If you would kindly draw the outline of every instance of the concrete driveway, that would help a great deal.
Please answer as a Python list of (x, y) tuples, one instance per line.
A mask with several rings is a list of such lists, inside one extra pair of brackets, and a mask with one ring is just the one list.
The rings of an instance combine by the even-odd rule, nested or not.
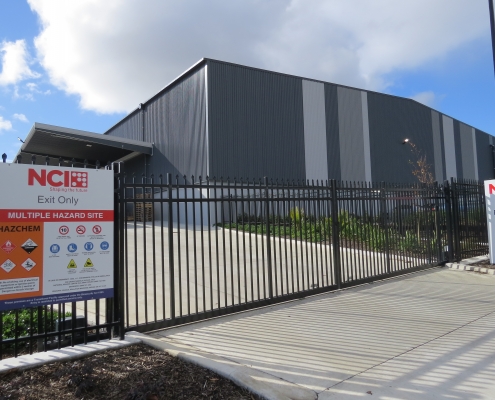
[(435, 269), (371, 284), (180, 327), (155, 332), (148, 336), (150, 343), (217, 371), (269, 398), (284, 399), (491, 399), (495, 398), (495, 277), (472, 273), (437, 268)]

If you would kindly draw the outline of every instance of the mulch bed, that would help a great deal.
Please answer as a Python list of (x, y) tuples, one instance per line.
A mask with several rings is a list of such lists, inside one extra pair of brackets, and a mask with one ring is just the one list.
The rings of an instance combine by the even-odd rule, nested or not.
[(481, 261), (475, 263), (469, 265), (482, 267), (490, 269), (495, 269), (495, 265), (490, 263), (490, 260), (489, 259)]
[(229, 380), (201, 367), (186, 362), (145, 345), (139, 344), (115, 350), (108, 351), (74, 361), (53, 363), (29, 370), (12, 372), (0, 376), (0, 400), (13, 399), (23, 400), (36, 399), (85, 399), (153, 400), (174, 399), (220, 399), (259, 400), (260, 398), (237, 386)]

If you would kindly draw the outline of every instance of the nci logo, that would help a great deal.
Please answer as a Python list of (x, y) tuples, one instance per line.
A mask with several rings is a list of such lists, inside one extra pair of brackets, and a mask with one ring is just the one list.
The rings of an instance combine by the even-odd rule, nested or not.
[(42, 169), (38, 171), (32, 168), (28, 169), (28, 185), (33, 187), (36, 183), (42, 186), (50, 185), (48, 186), (59, 187), (86, 188), (88, 187), (88, 172), (64, 171), (55, 169), (51, 170)]

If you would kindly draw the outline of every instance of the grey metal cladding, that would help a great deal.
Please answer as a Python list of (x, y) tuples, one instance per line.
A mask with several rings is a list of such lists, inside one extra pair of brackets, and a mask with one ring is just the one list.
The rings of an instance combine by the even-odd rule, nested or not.
[(332, 84), (325, 84), (325, 101), (326, 123), (327, 147), (328, 173), (329, 179), (341, 180), (340, 157), (339, 125), (338, 114), (338, 107), (337, 86)]
[(207, 172), (206, 119), (205, 66), (180, 81), (160, 95), (153, 98), (144, 109), (145, 127), (145, 140), (155, 144), (154, 154), (150, 161), (150, 170), (156, 176), (169, 172), (173, 174), (186, 175), (189, 180), (192, 175), (197, 179), (200, 175), (204, 178)]
[(475, 169), (474, 164), (474, 154), (472, 132), (472, 128), (460, 122), (459, 127), (460, 141), (461, 159), (462, 157), (463, 177), (465, 179), (475, 179), (476, 177)]
[(443, 115), (442, 116), (443, 132), (444, 136), (445, 160), (446, 172), (445, 176), (447, 180), (458, 177), (458, 173), (457, 168), (455, 138), (454, 127), (454, 123), (453, 119), (447, 116)]
[(431, 111), (433, 140), (434, 160), (434, 164), (435, 180), (438, 182), (443, 182), (444, 180), (443, 164), (442, 145), (442, 140), (440, 120), (440, 114), (432, 109)]
[(326, 139), (325, 106), (325, 101), (324, 84), (312, 81), (302, 80), (303, 96), (304, 135), (305, 159), (306, 179), (313, 180), (328, 180), (327, 144)]
[(366, 178), (364, 156), (364, 147), (361, 91), (338, 86), (337, 90), (338, 104), (339, 136), (341, 163), (341, 178), (345, 181), (364, 181)]
[(302, 85), (301, 79), (264, 71), (208, 60), (208, 75), (209, 147), (210, 176), (259, 179), (264, 176), (275, 178), (305, 179), (305, 160)]
[(478, 166), (478, 170), (479, 180), (483, 181), (484, 180), (494, 179), (495, 177), (493, 165), (492, 152), (490, 146), (492, 137), (484, 132), (476, 129), (475, 131), (477, 154)]
[(456, 159), (457, 177), (458, 179), (462, 179), (464, 178), (463, 174), (462, 151), (461, 146), (460, 129), (460, 125), (459, 121), (455, 120), (454, 121), (454, 131), (455, 147)]
[(136, 110), (118, 124), (108, 130), (106, 134), (113, 136), (130, 139), (143, 141), (142, 122), (140, 110)]
[(368, 92), (368, 111), (370, 140), (371, 168), (373, 181), (402, 182), (419, 182), (413, 174), (413, 164), (416, 159), (409, 145), (401, 143), (407, 138), (416, 145), (419, 150), (426, 156), (427, 162), (433, 165), (434, 157), (431, 109), (414, 101), (372, 92)]

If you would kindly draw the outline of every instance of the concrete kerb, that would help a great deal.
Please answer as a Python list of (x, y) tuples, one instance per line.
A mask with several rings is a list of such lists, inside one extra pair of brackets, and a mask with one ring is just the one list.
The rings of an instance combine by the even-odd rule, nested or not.
[(488, 268), (477, 266), (471, 265), (480, 262), (485, 261), (489, 259), (489, 255), (484, 255), (462, 260), (459, 262), (447, 263), (444, 265), (448, 268), (455, 270), (466, 271), (477, 272), (489, 275), (495, 275), (495, 269)]
[(11, 358), (0, 360), (0, 375), (6, 374), (15, 371), (25, 370), (56, 362), (62, 362), (84, 358), (91, 355), (110, 350), (126, 347), (134, 344), (141, 343), (141, 339), (132, 337), (127, 337), (123, 340), (114, 339), (108, 340), (103, 340), (99, 342), (93, 342), (81, 345), (76, 345), (73, 347), (66, 347), (61, 349), (20, 356), (16, 358)]
[(166, 338), (157, 339), (138, 332), (128, 332), (125, 338), (131, 338), (139, 341), (154, 348), (164, 351), (173, 356), (210, 370), (232, 381), (238, 385), (263, 398), (269, 400), (291, 400), (295, 399), (308, 400), (313, 400), (317, 399), (317, 393), (311, 390), (266, 373), (240, 364), (223, 357), (197, 349), (191, 346)]

